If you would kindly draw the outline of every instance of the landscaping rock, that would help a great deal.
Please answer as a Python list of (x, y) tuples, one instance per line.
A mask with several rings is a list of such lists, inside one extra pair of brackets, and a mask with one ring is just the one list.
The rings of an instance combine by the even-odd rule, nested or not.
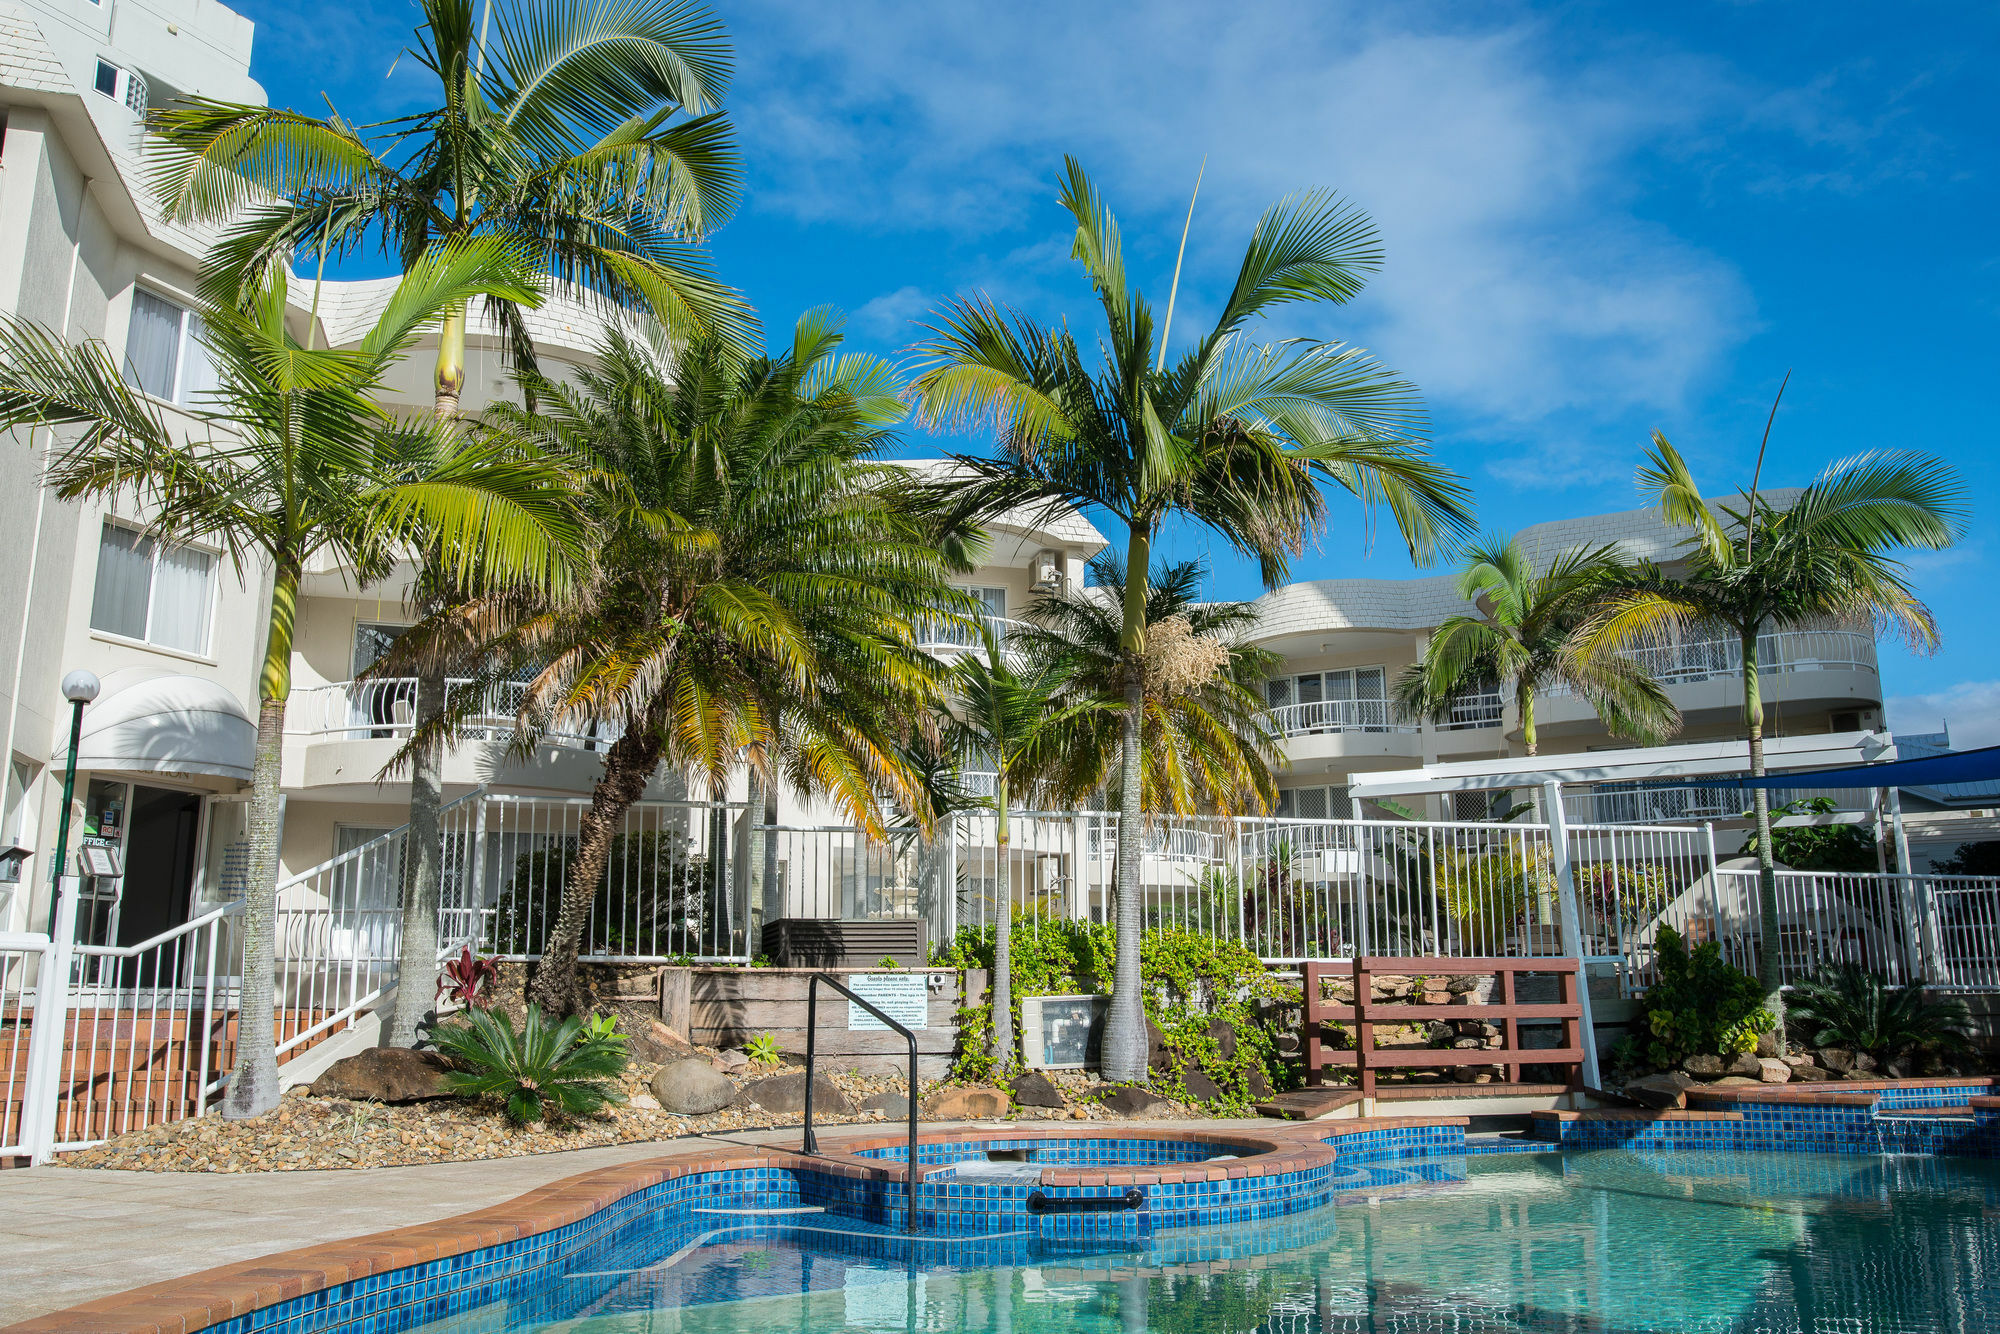
[(1831, 1073), (1813, 1064), (1792, 1066), (1792, 1079), (1801, 1082), (1821, 1082), (1834, 1077)]
[(1203, 1068), (1195, 1067), (1188, 1070), (1182, 1080), (1183, 1087), (1194, 1102), (1201, 1105), (1207, 1105), (1222, 1099), (1224, 1095), (1221, 1089)]
[(965, 1086), (945, 1089), (923, 1100), (919, 1107), (924, 1120), (960, 1121), (989, 1119), (1005, 1116), (1011, 1107), (1008, 1095), (1000, 1089), (980, 1086)]
[(909, 1101), (905, 1095), (891, 1090), (877, 1094), (863, 1101), (858, 1109), (863, 1114), (880, 1112), (885, 1119), (899, 1121), (907, 1120)]
[(1016, 1076), (1008, 1085), (1014, 1102), (1020, 1106), (1044, 1108), (1060, 1108), (1066, 1105), (1062, 1092), (1046, 1075), (1038, 1071), (1029, 1071)]
[(1687, 1073), (1701, 1079), (1717, 1079), (1729, 1071), (1723, 1057), (1709, 1054), (1695, 1054), (1684, 1059), (1680, 1068)]
[(1148, 1051), (1148, 1066), (1150, 1070), (1163, 1073), (1171, 1070), (1172, 1056), (1162, 1031), (1155, 1022), (1148, 1018), (1146, 1024)]
[(1761, 1078), (1761, 1058), (1751, 1053), (1742, 1053), (1725, 1058), (1726, 1066), (1724, 1076), (1737, 1076), (1753, 1079)]
[(1782, 1058), (1784, 1053), (1775, 1032), (1768, 1032), (1759, 1035), (1754, 1051), (1754, 1055), (1760, 1058)]
[(443, 1077), (452, 1066), (438, 1053), (399, 1047), (377, 1047), (332, 1063), (310, 1087), (314, 1096), (389, 1103), (402, 1103), (453, 1096), (445, 1087)]
[(664, 1110), (681, 1115), (707, 1115), (733, 1105), (742, 1094), (735, 1082), (700, 1058), (676, 1059), (662, 1066), (648, 1085)]
[(750, 1068), (751, 1062), (746, 1053), (738, 1049), (728, 1049), (717, 1054), (710, 1062), (715, 1068), (727, 1074), (735, 1075)]
[(1876, 1058), (1864, 1051), (1855, 1051), (1853, 1059), (1853, 1070), (1860, 1072), (1874, 1071), (1877, 1067)]
[(1258, 1100), (1267, 1099), (1272, 1096), (1273, 1091), (1264, 1068), (1260, 1064), (1251, 1066), (1247, 1078), (1248, 1090), (1251, 1097)]
[(1914, 1077), (1918, 1072), (1914, 1063), (1901, 1059), (1892, 1059), (1885, 1065), (1884, 1072), (1891, 1079), (1906, 1079)]
[(1738, 1075), (1731, 1075), (1715, 1081), (1715, 1086), (1756, 1086), (1762, 1083), (1761, 1079)]
[(1784, 1057), (1785, 1062), (1795, 1070), (1802, 1068), (1815, 1066), (1815, 1060), (1810, 1053), (1791, 1054)]
[(1761, 1058), (1759, 1081), (1769, 1084), (1773, 1084), (1789, 1082), (1793, 1076), (1792, 1068), (1783, 1060), (1774, 1058)]
[(1119, 1086), (1110, 1090), (1100, 1101), (1103, 1107), (1114, 1114), (1132, 1119), (1170, 1119), (1176, 1115), (1176, 1110), (1171, 1101), (1146, 1089), (1133, 1086)]
[(1642, 1077), (1626, 1082), (1623, 1091), (1625, 1095), (1643, 1106), (1659, 1109), (1682, 1109), (1686, 1107), (1685, 1094), (1687, 1089), (1696, 1086), (1696, 1081), (1684, 1072), (1676, 1070)]
[[(800, 1071), (751, 1082), (744, 1087), (744, 1092), (750, 1101), (766, 1111), (786, 1115), (799, 1115), (803, 1113), (806, 1084), (806, 1075)], [(813, 1091), (815, 1116), (852, 1116), (856, 1110), (842, 1090), (824, 1075), (817, 1075), (814, 1080)]]
[(1824, 1048), (1817, 1050), (1814, 1054), (1819, 1065), (1836, 1074), (1843, 1075), (1854, 1068), (1856, 1054), (1851, 1050), (1840, 1048)]
[(704, 1054), (674, 1031), (659, 1021), (652, 1021), (642, 1028), (636, 1028), (626, 1033), (628, 1051), (632, 1058), (645, 1063), (663, 1065), (676, 1061), (689, 1059), (704, 1060)]
[(1220, 1018), (1212, 1018), (1209, 1023), (1207, 1030), (1210, 1040), (1214, 1042), (1223, 1061), (1233, 1061), (1238, 1053), (1238, 1039), (1234, 1028)]

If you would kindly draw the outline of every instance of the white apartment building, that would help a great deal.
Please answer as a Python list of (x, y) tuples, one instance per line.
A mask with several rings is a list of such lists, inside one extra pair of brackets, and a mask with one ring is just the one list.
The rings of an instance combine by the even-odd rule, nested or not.
[[(255, 569), (239, 577), (216, 550), (161, 548), (144, 533), (144, 515), (52, 499), (37, 484), (50, 433), (36, 432), (0, 453), (0, 566), (10, 573), (0, 605), (0, 693), (11, 761), (0, 847), (0, 930), (42, 927), (70, 717), (57, 687), (65, 671), (87, 667), (104, 681), (82, 728), (74, 838), (120, 851), (124, 876), (97, 884), (84, 931), (94, 944), (134, 944), (239, 893), (267, 580)], [(100, 339), (171, 417), (204, 387), (206, 362), (188, 306), (209, 237), (162, 222), (143, 184), (141, 115), (183, 93), (261, 102), (264, 92), (247, 76), (252, 25), (214, 0), (0, 0), (0, 312), (60, 328), (72, 339)], [(1350, 774), (1520, 751), (1511, 698), (1472, 696), (1449, 724), (1404, 719), (1387, 702), (1391, 684), (1443, 618), (1463, 608), (1446, 575), (1406, 580), (1325, 580), (1294, 584), (1261, 598), (1259, 642), (1286, 660), (1267, 690), (1286, 740), (1279, 814), (1304, 818), (1345, 815)], [(403, 823), (407, 787), (378, 777), (406, 736), (415, 691), (409, 682), (356, 680), (414, 615), (403, 599), (407, 570), (368, 588), (333, 565), (307, 571), (298, 621), (285, 764), (284, 874), (294, 877)], [(1831, 630), (1776, 636), (1764, 655), (1773, 731), (1790, 734), (1883, 727), (1874, 645), (1868, 634)], [(1004, 632), (1038, 592), (1078, 583), (1106, 539), (1081, 516), (996, 522), (988, 562), (967, 580)], [(488, 733), (457, 746), (445, 764), (447, 799), (483, 790), (531, 801), (582, 800), (600, 770), (597, 736), (555, 737), (528, 762), (509, 755), (503, 700)], [(1735, 645), (1681, 645), (1656, 664), (1685, 715), (1688, 740), (1739, 734)], [(1630, 554), (1672, 563), (1677, 537), (1643, 511), (1535, 525), (1521, 535), (1531, 551), (1618, 540)], [(762, 914), (877, 915), (898, 870), (858, 877), (851, 849), (839, 898), (811, 895), (781, 872), (760, 894)], [(545, 370), (586, 362), (602, 331), (598, 316), (577, 302), (555, 301), (529, 317)], [(319, 338), (336, 347), (359, 339), (391, 283), (329, 283), (319, 302)], [(1545, 752), (1578, 751), (1615, 744), (1581, 700), (1550, 696), (1537, 706)], [(1053, 853), (1023, 850), (1101, 901), (1109, 846), (1069, 831)], [(468, 341), (467, 411), (510, 392), (499, 339), (475, 324)], [(387, 405), (414, 413), (429, 411), (431, 354), (420, 344), (388, 388)], [(832, 812), (781, 794), (778, 823), (802, 827), (836, 823)], [(1600, 815), (1635, 819), (1654, 798), (1613, 795)], [(385, 875), (359, 888), (363, 901), (394, 895)], [(669, 777), (648, 794), (661, 802), (685, 795)], [(964, 651), (963, 636), (941, 635), (935, 652)]]

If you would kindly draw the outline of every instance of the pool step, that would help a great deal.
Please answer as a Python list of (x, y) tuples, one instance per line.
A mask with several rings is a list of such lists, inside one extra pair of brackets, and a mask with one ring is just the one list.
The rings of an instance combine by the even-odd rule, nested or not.
[(1338, 1087), (1303, 1088), (1279, 1094), (1254, 1106), (1259, 1115), (1281, 1119), (1305, 1121), (1318, 1120), (1336, 1111), (1359, 1102), (1362, 1096), (1358, 1089)]

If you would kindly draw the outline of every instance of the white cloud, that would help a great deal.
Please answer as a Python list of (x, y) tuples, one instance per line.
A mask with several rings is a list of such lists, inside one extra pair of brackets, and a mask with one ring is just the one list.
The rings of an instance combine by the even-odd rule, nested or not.
[(1954, 749), (2000, 745), (2000, 681), (1966, 681), (1928, 694), (1897, 696), (1886, 701), (1887, 716), (1893, 729), (1913, 733), (1935, 732), (1948, 723)]
[[(1225, 289), (1251, 222), (1268, 202), (1299, 188), (1332, 185), (1367, 209), (1384, 234), (1388, 266), (1359, 304), (1343, 312), (1286, 312), (1285, 330), (1355, 338), (1419, 383), (1435, 403), (1498, 430), (1569, 413), (1580, 431), (1630, 412), (1672, 412), (1755, 322), (1748, 290), (1732, 266), (1640, 216), (1632, 202), (1633, 158), (1688, 131), (1718, 94), (1713, 71), (1665, 56), (1625, 55), (1615, 67), (1558, 68), (1533, 24), (1487, 30), (1453, 27), (1453, 11), (1332, 5), (1230, 8), (1164, 0), (1141, 7), (1038, 5), (923, 8), (855, 0), (834, 24), (801, 25), (788, 5), (745, 25), (739, 114), (748, 150), (772, 183), (758, 199), (807, 219), (835, 219), (885, 229), (941, 229), (961, 241), (1026, 227), (1060, 231), (1052, 181), (1065, 151), (1084, 159), (1121, 210), (1134, 270), (1149, 287), (1164, 289), (1186, 193), (1205, 154), (1207, 167), (1182, 305), (1187, 330)], [(966, 283), (1063, 309), (1079, 292), (1065, 279), (994, 260), (970, 263)]]
[(854, 311), (849, 320), (849, 328), (855, 335), (896, 348), (909, 344), (919, 333), (916, 323), (936, 304), (935, 300), (920, 288), (907, 285), (893, 291), (876, 296)]

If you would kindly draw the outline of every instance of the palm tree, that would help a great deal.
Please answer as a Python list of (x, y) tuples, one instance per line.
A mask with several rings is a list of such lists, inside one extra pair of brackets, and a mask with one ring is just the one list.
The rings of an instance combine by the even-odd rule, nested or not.
[[(1200, 593), (1206, 569), (1200, 561), (1157, 563), (1147, 581), (1140, 808), (1146, 814), (1267, 812), (1276, 798), (1271, 766), (1279, 746), (1259, 685), (1280, 663), (1280, 656), (1241, 641), (1256, 627), (1257, 614), (1249, 603), (1201, 601)], [(1056, 673), (1074, 699), (1096, 701), (1098, 707), (1073, 712), (1057, 785), (1066, 796), (1105, 792), (1112, 804), (1122, 804), (1123, 652), (1124, 563), (1115, 553), (1104, 552), (1090, 562), (1095, 588), (1041, 594), (1027, 608), (1032, 623), (1012, 632), (1009, 645), (1022, 657)]]
[(583, 929), (624, 816), (664, 763), (719, 788), (740, 759), (805, 791), (828, 793), (856, 823), (880, 831), (879, 796), (914, 802), (915, 784), (902, 757), (908, 720), (927, 715), (940, 695), (944, 667), (918, 647), (920, 622), (960, 603), (944, 578), (948, 568), (903, 471), (871, 461), (903, 409), (889, 368), (873, 358), (840, 354), (839, 322), (829, 311), (802, 316), (782, 354), (749, 358), (718, 335), (699, 337), (678, 354), (615, 334), (575, 384), (538, 383), (539, 410), (496, 408), (493, 431), (525, 450), (568, 459), (591, 476), (598, 556), (595, 576), (571, 598), (538, 601), (510, 592), (469, 602), (414, 633), (473, 636), (495, 675), (511, 677), (526, 665), (518, 744), (559, 723), (596, 720), (620, 730), (607, 751), (530, 994), (549, 1013), (573, 1013), (585, 1003), (576, 970)]
[[(995, 843), (1001, 899), (996, 920), (992, 995), (993, 1055), (1003, 1075), (1015, 1066), (1011, 984), (1012, 895), (1009, 864), (1011, 800), (1069, 768), (1063, 760), (1075, 724), (1098, 707), (1096, 699), (1068, 700), (1065, 675), (1055, 665), (1004, 653), (993, 626), (982, 623), (982, 653), (969, 653), (953, 664), (943, 739), (946, 754), (981, 759), (994, 765), (994, 789), (990, 804), (995, 816)], [(1085, 793), (1064, 787), (1050, 794), (1058, 801), (1074, 800)]]
[(560, 587), (563, 568), (580, 557), (581, 529), (561, 470), (504, 448), (461, 446), (434, 423), (396, 424), (372, 401), (386, 374), (438, 312), (484, 293), (533, 304), (532, 276), (503, 244), (477, 238), (420, 256), (396, 288), (375, 325), (353, 351), (301, 347), (286, 329), (287, 281), (274, 269), (245, 310), (204, 302), (199, 312), (219, 381), (207, 404), (186, 409), (207, 436), (191, 445), (169, 430), (155, 406), (123, 382), (102, 343), (66, 346), (57, 333), (16, 322), (0, 323), (0, 425), (71, 424), (84, 428), (75, 443), (50, 466), (49, 483), (63, 498), (131, 493), (146, 508), (162, 541), (209, 540), (224, 546), (238, 566), (268, 565), (273, 582), (262, 671), (250, 819), (251, 853), (243, 925), (243, 977), (237, 1064), (223, 1105), (227, 1117), (255, 1117), (275, 1105), (278, 1093), (273, 1023), (275, 909), (283, 724), (290, 683), (293, 630), (302, 573), (313, 557), (332, 556), (368, 581), (386, 574), (399, 553), (412, 545), (449, 551), (452, 578), (471, 588), (489, 580), (524, 579)]
[[(1751, 489), (1740, 507), (1708, 502), (1675, 447), (1656, 431), (1647, 465), (1638, 470), (1639, 487), (1669, 525), (1694, 530), (1684, 543), (1686, 570), (1670, 578), (1656, 570), (1641, 571), (1599, 611), (1587, 633), (1592, 640), (1613, 647), (1679, 636), (1697, 628), (1714, 628), (1737, 638), (1742, 658), (1743, 708), (1752, 777), (1766, 776), (1758, 645), (1764, 633), (1825, 623), (1866, 621), (1898, 634), (1914, 649), (1933, 652), (1939, 639), (1934, 618), (1906, 582), (1903, 566), (1890, 553), (1909, 548), (1940, 550), (1956, 541), (1964, 492), (1952, 468), (1934, 457), (1897, 450), (1866, 454), (1830, 465), (1783, 509)], [(1768, 790), (1758, 787), (1752, 800), (1760, 883), (1759, 977), (1781, 1036), (1784, 1028), (1779, 916)]]
[[(356, 127), (334, 114), (321, 121), (273, 108), (198, 100), (157, 113), (153, 185), (170, 220), (232, 225), (207, 266), (209, 292), (220, 300), (296, 257), (324, 262), (375, 240), (406, 267), (437, 244), (478, 236), (501, 238), (532, 258), (537, 289), (561, 282), (581, 287), (615, 306), (649, 312), (682, 335), (708, 327), (746, 337), (749, 314), (712, 276), (694, 241), (726, 219), (736, 197), (739, 169), (720, 103), (731, 69), (720, 26), (699, 6), (655, 0), (535, 0), (485, 7), (475, 30), (473, 0), (425, 0), (416, 58), (438, 77), (437, 107), (375, 127)], [(436, 728), (424, 726), (425, 743), (409, 749), (411, 857), (404, 864), (402, 957), (389, 1041), (408, 1045), (426, 1013), (435, 966), (443, 744)], [(442, 420), (456, 416), (465, 377), (467, 306), (443, 310), (435, 364), (433, 412)], [(484, 305), (518, 365), (534, 368), (534, 348), (520, 302), (495, 294)], [(441, 717), (448, 663), (428, 660), (417, 673), (414, 711), (421, 724)], [(449, 557), (430, 551), (412, 591), (420, 607), (442, 608), (460, 592), (441, 572)]]
[[(929, 361), (914, 387), (919, 414), (931, 425), (951, 429), (991, 424), (998, 436), (994, 457), (958, 456), (970, 479), (940, 498), (955, 515), (987, 517), (1024, 507), (1046, 511), (1082, 505), (1123, 524), (1127, 570), (1120, 644), (1125, 717), (1121, 738), (1121, 823), (1129, 834), (1140, 823), (1147, 579), (1154, 540), (1170, 517), (1206, 526), (1258, 562), (1267, 585), (1281, 581), (1306, 540), (1325, 522), (1324, 482), (1388, 506), (1413, 553), (1422, 559), (1466, 522), (1466, 491), (1415, 438), (1422, 412), (1415, 391), (1353, 347), (1308, 341), (1251, 346), (1241, 336), (1250, 321), (1280, 304), (1297, 301), (1346, 302), (1381, 262), (1374, 228), (1360, 211), (1324, 193), (1283, 200), (1260, 219), (1218, 320), (1169, 368), (1167, 328), (1156, 328), (1152, 306), (1128, 282), (1118, 225), (1079, 163), (1068, 159), (1061, 201), (1077, 222), (1072, 252), (1094, 284), (1105, 318), (1101, 366), (1094, 371), (1067, 325), (1048, 328), (981, 298), (957, 301), (940, 314), (921, 350)], [(1104, 1073), (1120, 1081), (1146, 1078), (1146, 1041), (1140, 997), (1138, 838), (1123, 837), (1117, 860), (1118, 955), (1104, 1047)]]
[(1448, 721), (1459, 694), (1490, 681), (1513, 687), (1527, 755), (1537, 755), (1535, 694), (1552, 685), (1563, 685), (1587, 700), (1614, 733), (1652, 744), (1678, 729), (1680, 715), (1661, 685), (1638, 663), (1607, 648), (1589, 615), (1630, 568), (1612, 545), (1565, 550), (1541, 572), (1514, 537), (1496, 534), (1467, 547), (1456, 585), (1459, 595), (1474, 604), (1477, 614), (1449, 616), (1432, 634), (1419, 661), (1403, 673), (1396, 686), (1397, 703), (1408, 713)]

